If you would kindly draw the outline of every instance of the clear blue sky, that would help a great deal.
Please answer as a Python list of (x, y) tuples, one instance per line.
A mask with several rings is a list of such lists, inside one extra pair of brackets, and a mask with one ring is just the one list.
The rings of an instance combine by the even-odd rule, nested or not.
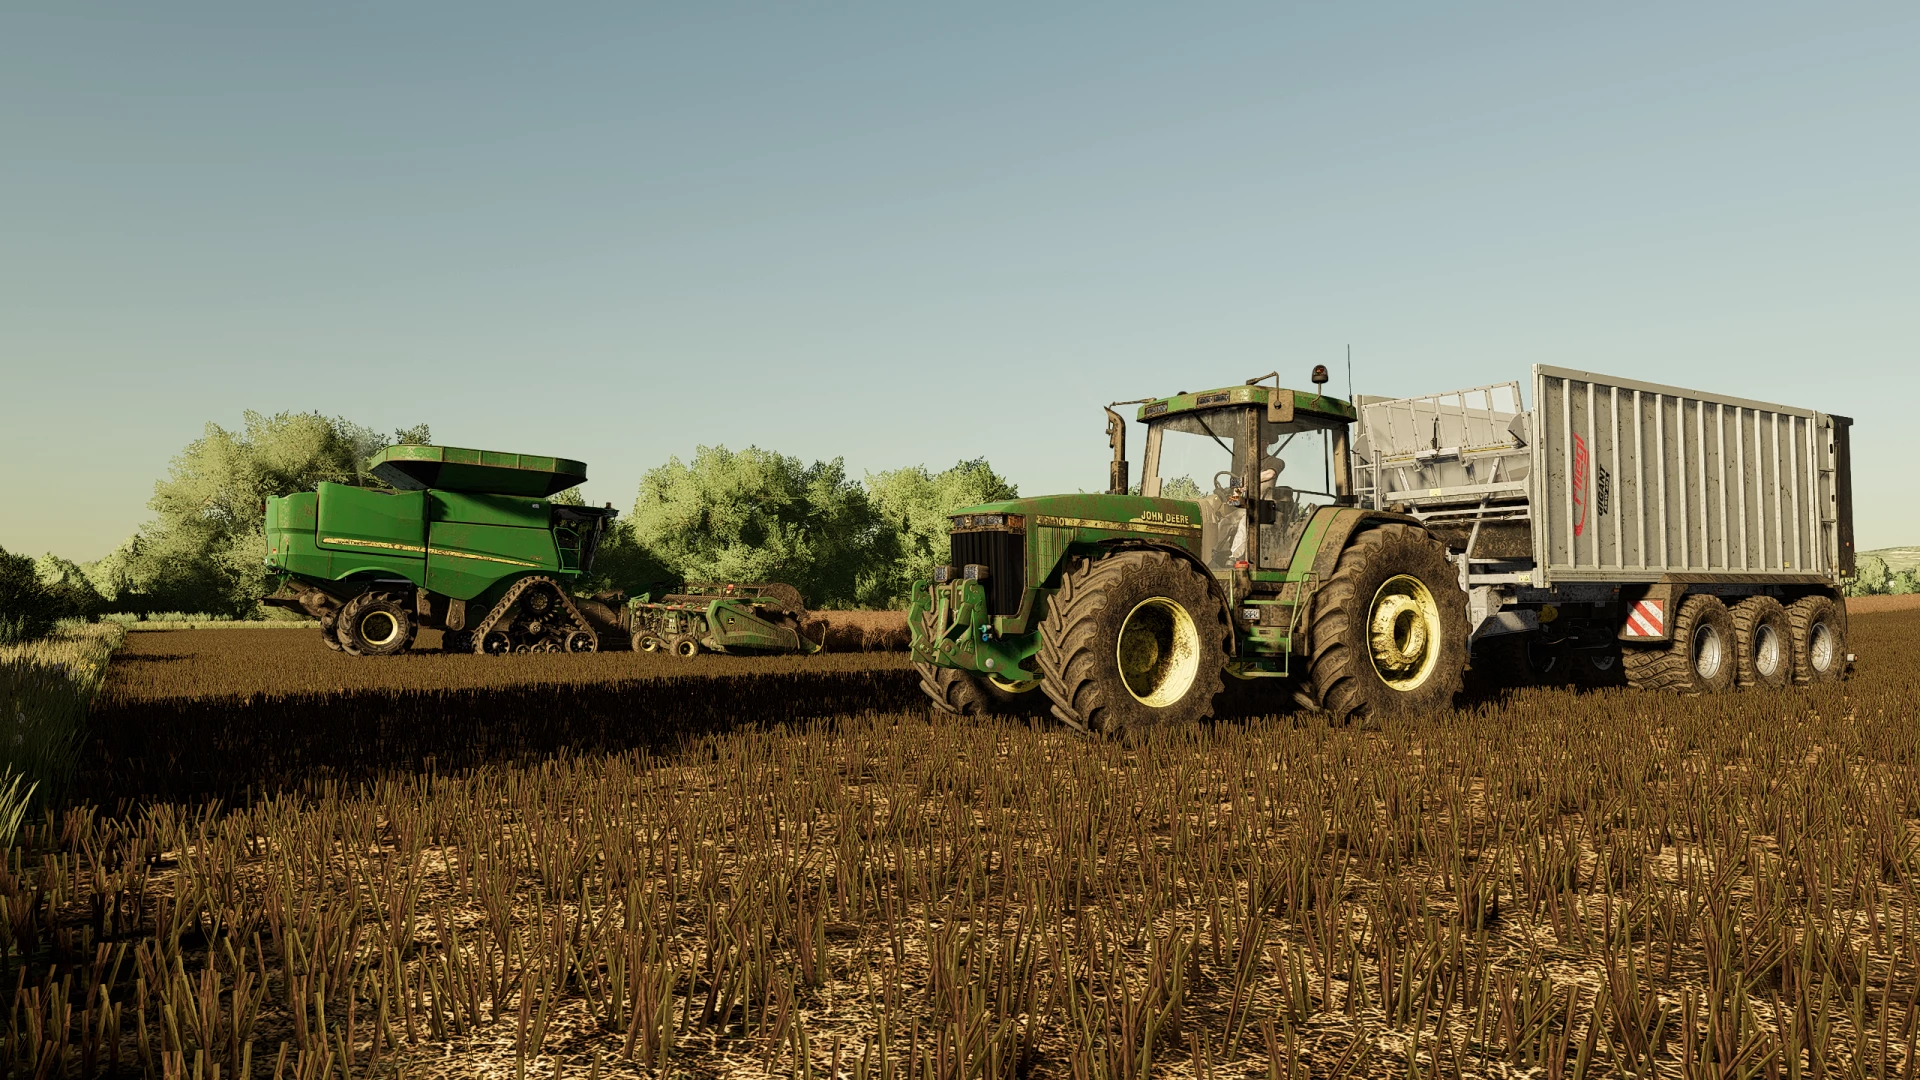
[(1854, 415), (1860, 545), (1920, 544), (1920, 62), (1920, 7), (1905, 5), (782, 5), (10, 4), (0, 11), (0, 524), (0, 546), (96, 559), (137, 527), (168, 459), (212, 421), (237, 427), (243, 411), (319, 410), (383, 429), (427, 421), (439, 442), (578, 457), (591, 463), (590, 499), (630, 507), (642, 471), (702, 444), (759, 445), (811, 460), (844, 456), (851, 474), (985, 455), (1029, 495), (1105, 485), (1101, 403), (1336, 363), (1351, 342), (1360, 392), (1410, 394), (1515, 378), (1543, 361)]

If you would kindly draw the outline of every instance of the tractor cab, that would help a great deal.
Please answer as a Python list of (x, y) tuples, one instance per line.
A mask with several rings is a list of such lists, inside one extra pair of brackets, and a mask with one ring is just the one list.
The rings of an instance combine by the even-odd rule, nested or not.
[[(1140, 490), (1142, 496), (1189, 501), (1199, 506), (1202, 556), (1210, 569), (1221, 575), (1240, 569), (1284, 570), (1315, 509), (1352, 502), (1347, 433), (1355, 413), (1345, 401), (1274, 387), (1248, 385), (1145, 401), (1137, 415), (1148, 427)], [(1124, 474), (1124, 464), (1117, 458), (1116, 474)], [(1124, 455), (1124, 444), (1116, 443), (1117, 455)]]

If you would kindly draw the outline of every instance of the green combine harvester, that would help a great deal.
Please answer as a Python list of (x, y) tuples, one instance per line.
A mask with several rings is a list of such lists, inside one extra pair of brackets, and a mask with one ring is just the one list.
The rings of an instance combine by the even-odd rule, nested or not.
[(438, 446), (404, 445), (385, 448), (374, 457), (369, 470), (394, 491), (322, 483), (316, 491), (269, 499), (266, 509), (267, 564), (279, 574), (278, 588), (264, 602), (302, 611), (318, 619), (328, 647), (360, 656), (390, 656), (410, 650), (419, 627), (442, 629), (444, 651), (492, 654), (543, 652), (589, 653), (618, 647), (690, 657), (700, 653), (815, 652), (820, 647), (799, 633), (807, 612), (798, 591), (785, 584), (692, 584), (656, 601), (644, 595), (628, 603), (620, 593), (575, 597), (570, 587), (588, 572), (614, 510), (559, 503), (551, 497), (586, 480), (586, 465), (573, 460)]
[(407, 652), (420, 626), (443, 629), (448, 652), (598, 652), (611, 636), (625, 639), (619, 610), (604, 600), (576, 600), (567, 587), (589, 571), (613, 509), (560, 504), (550, 497), (586, 480), (585, 464), (567, 459), (424, 445), (400, 445), (379, 451), (369, 471), (395, 490), (385, 491), (323, 482), (317, 490), (269, 499), (266, 510), (267, 564), (281, 575), (280, 587), (265, 602), (304, 611), (320, 620), (324, 640), (332, 648), (370, 657)]

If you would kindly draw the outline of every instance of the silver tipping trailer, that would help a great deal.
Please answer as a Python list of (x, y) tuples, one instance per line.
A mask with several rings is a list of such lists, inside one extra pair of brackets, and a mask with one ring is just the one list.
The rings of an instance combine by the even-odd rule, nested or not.
[(1561, 368), (1535, 365), (1528, 410), (1517, 381), (1416, 398), (1360, 400), (1353, 471), (1361, 504), (1409, 514), (1447, 544), (1468, 597), (1470, 635), (1477, 644), (1499, 642), (1533, 668), (1576, 668), (1602, 676), (1619, 661), (1629, 681), (1692, 691), (1837, 678), (1845, 670), (1845, 611), (1838, 585), (1854, 572), (1848, 417)]

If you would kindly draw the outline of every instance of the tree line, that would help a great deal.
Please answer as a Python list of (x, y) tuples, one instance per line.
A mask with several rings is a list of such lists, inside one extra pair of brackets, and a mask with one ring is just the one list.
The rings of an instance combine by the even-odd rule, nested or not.
[[(783, 581), (796, 586), (815, 607), (903, 607), (910, 584), (945, 555), (948, 513), (964, 505), (1015, 497), (1017, 490), (981, 458), (937, 472), (913, 465), (852, 479), (840, 459), (811, 462), (756, 447), (701, 446), (688, 462), (676, 457), (645, 473), (632, 510), (616, 518), (582, 591), (649, 591), (686, 581)], [(185, 611), (245, 617), (257, 614), (270, 585), (261, 513), (266, 498), (314, 489), (322, 481), (383, 488), (367, 470), (368, 459), (386, 444), (431, 442), (427, 424), (386, 433), (321, 413), (248, 414), (237, 431), (211, 423), (173, 459), (148, 506), (155, 516), (104, 558), (84, 565), (49, 553), (36, 561), (0, 551), (0, 640), (39, 636), (58, 617)], [(579, 503), (578, 490), (563, 493), (554, 501)]]

